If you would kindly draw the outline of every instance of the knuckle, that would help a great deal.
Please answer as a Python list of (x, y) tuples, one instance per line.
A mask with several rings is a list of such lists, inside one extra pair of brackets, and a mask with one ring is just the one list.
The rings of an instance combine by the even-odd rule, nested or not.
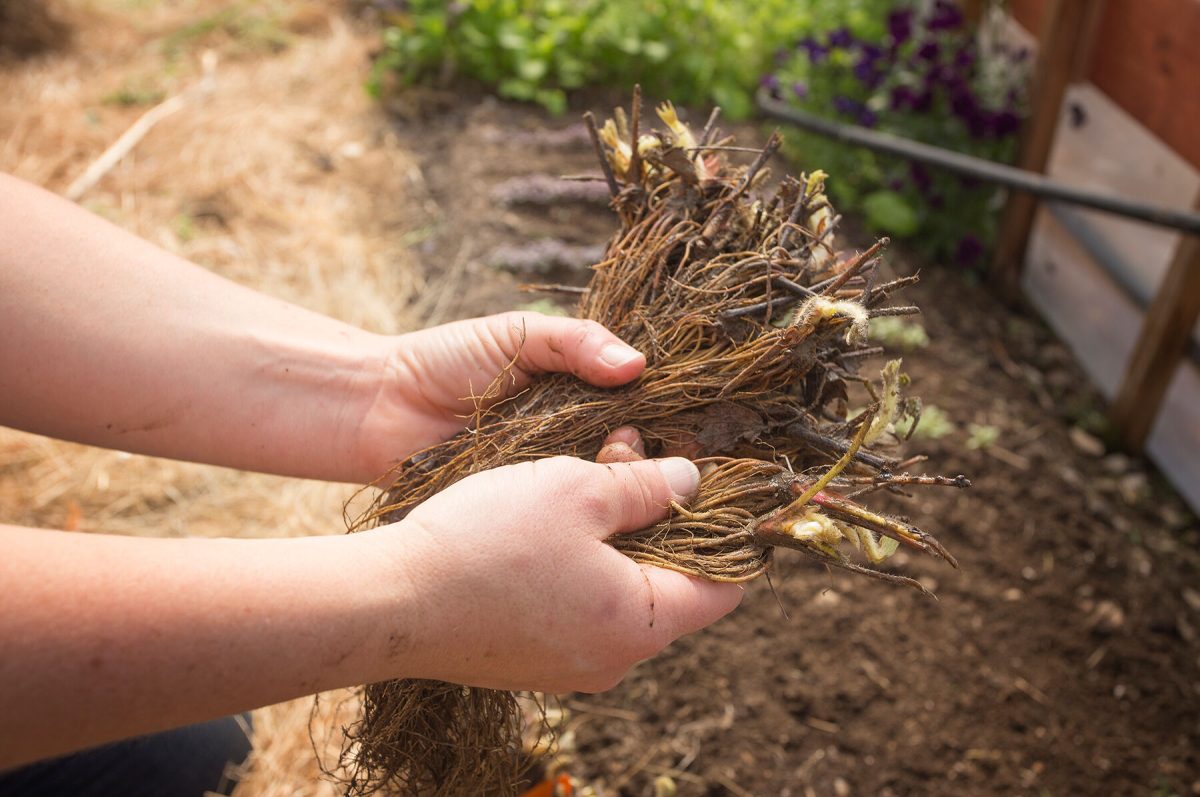
[(582, 348), (589, 342), (599, 343), (608, 334), (606, 328), (597, 322), (590, 320), (579, 320), (573, 332), (575, 342)]
[(586, 517), (598, 520), (611, 515), (612, 497), (607, 477), (609, 466), (591, 463), (569, 456), (557, 456), (552, 458), (536, 461), (540, 471), (535, 475), (540, 484), (553, 485), (553, 489), (567, 493), (571, 496), (571, 505), (581, 511)]
[(585, 473), (581, 471), (580, 478), (574, 483), (574, 489), (580, 503), (587, 515), (598, 521), (606, 522), (614, 515), (613, 508), (622, 504), (622, 486), (619, 474), (620, 464), (587, 464), (594, 466)]
[(629, 469), (636, 486), (631, 492), (631, 502), (637, 510), (639, 519), (658, 517), (663, 514), (669, 502), (670, 490), (665, 484), (662, 474), (654, 463), (647, 462), (636, 466), (631, 465)]
[(532, 323), (536, 323), (540, 314), (532, 311), (509, 311), (495, 315), (496, 326), (505, 339), (519, 338), (525, 329)]

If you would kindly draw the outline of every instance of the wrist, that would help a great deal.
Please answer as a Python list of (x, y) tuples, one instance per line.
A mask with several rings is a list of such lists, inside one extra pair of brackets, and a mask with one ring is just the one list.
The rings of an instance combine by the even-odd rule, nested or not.
[(278, 439), (283, 462), (272, 470), (286, 475), (362, 484), (377, 478), (383, 472), (374, 470), (367, 454), (369, 439), (363, 432), (388, 383), (387, 351), (389, 338), (349, 327), (308, 339), (268, 336), (253, 339), (263, 353), (250, 391), (262, 390), (260, 397), (268, 418), (276, 418), (283, 426), (275, 430), (261, 429), (267, 439)]
[(352, 340), (343, 355), (343, 370), (345, 374), (338, 387), (339, 403), (335, 410), (335, 442), (331, 450), (335, 472), (330, 478), (336, 481), (359, 484), (371, 484), (387, 471), (392, 462), (379, 454), (388, 447), (380, 445), (380, 440), (396, 434), (397, 430), (386, 428), (376, 421), (395, 381), (394, 351), (396, 339), (391, 336), (362, 332)]
[(437, 625), (430, 617), (430, 607), (425, 606), (418, 577), (422, 569), (414, 543), (421, 530), (403, 522), (352, 534), (347, 540), (355, 542), (357, 588), (360, 598), (377, 619), (367, 663), (369, 677), (362, 682), (402, 678), (430, 677), (432, 662), (437, 659), (429, 630)]
[(416, 398), (422, 398), (421, 379), (411, 360), (411, 345), (405, 343), (405, 336), (371, 335), (361, 348), (363, 378), (352, 401), (354, 422), (346, 468), (347, 476), (344, 480), (362, 484), (373, 484), (380, 480), (400, 461), (424, 445), (418, 441), (428, 430), (429, 418), (405, 391), (405, 386), (415, 386)]

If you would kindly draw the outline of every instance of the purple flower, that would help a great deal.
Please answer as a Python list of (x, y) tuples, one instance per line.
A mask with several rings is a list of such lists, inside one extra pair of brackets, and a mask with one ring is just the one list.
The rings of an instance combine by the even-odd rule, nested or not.
[(760, 86), (768, 90), (772, 96), (778, 98), (780, 87), (780, 80), (775, 74), (765, 74), (760, 80)]
[(876, 67), (873, 61), (861, 60), (856, 63), (853, 69), (853, 73), (856, 79), (870, 89), (876, 88), (882, 80), (882, 74)]
[(832, 103), (834, 110), (844, 115), (853, 116), (859, 113), (863, 106), (860, 102), (843, 95), (838, 95), (833, 98)]
[(940, 83), (951, 96), (970, 93), (970, 86), (964, 77), (959, 73), (951, 69), (943, 69), (939, 67), (929, 72), (926, 76), (926, 86), (932, 88)]
[(860, 112), (858, 118), (858, 124), (864, 127), (871, 128), (875, 127), (878, 121), (878, 118), (876, 113), (864, 107)]
[(884, 51), (879, 45), (864, 42), (860, 42), (859, 50), (863, 61), (867, 61), (874, 62), (883, 57)]
[(938, 0), (931, 16), (926, 24), (927, 29), (931, 31), (937, 31), (954, 30), (960, 28), (964, 22), (964, 18), (958, 7), (947, 0)]
[(1015, 134), (1020, 130), (1021, 124), (1021, 118), (1014, 110), (1003, 110), (994, 116), (992, 125), (994, 135), (999, 138), (1007, 137)]
[(896, 111), (908, 109), (915, 107), (917, 103), (918, 97), (915, 91), (909, 86), (902, 85), (893, 87), (890, 93), (890, 97), (889, 106), (891, 110)]
[(967, 71), (975, 64), (977, 56), (974, 46), (970, 43), (967, 43), (956, 52), (953, 61), (954, 67), (962, 71)]
[(912, 34), (913, 12), (912, 8), (905, 8), (892, 11), (888, 16), (887, 25), (893, 46), (897, 46), (909, 40)]
[(829, 33), (828, 38), (828, 43), (831, 48), (849, 48), (855, 41), (854, 37), (848, 28), (842, 27)]
[(811, 62), (815, 64), (823, 62), (827, 56), (830, 50), (814, 38), (810, 36), (799, 40), (796, 45), (798, 49), (806, 51), (808, 57)]
[(917, 58), (930, 63), (938, 61), (940, 54), (940, 45), (935, 41), (928, 41), (921, 44), (916, 53)]
[(984, 253), (984, 246), (978, 237), (971, 233), (967, 233), (959, 241), (956, 248), (954, 258), (959, 265), (966, 266), (970, 266), (978, 262)]
[(791, 90), (794, 96), (798, 99), (803, 99), (807, 98), (809, 91), (808, 87), (804, 82), (796, 81), (791, 86)]
[(923, 113), (930, 111), (933, 105), (934, 95), (931, 90), (927, 89), (919, 94), (912, 108), (913, 111)]
[(977, 115), (979, 112), (979, 107), (975, 97), (965, 86), (959, 86), (952, 90), (950, 103), (952, 112), (957, 116), (964, 121), (968, 121), (970, 117)]

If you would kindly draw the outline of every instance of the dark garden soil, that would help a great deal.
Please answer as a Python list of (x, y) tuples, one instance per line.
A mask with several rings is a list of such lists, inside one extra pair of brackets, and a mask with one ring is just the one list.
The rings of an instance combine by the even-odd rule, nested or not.
[[(924, 263), (898, 246), (888, 260), (897, 273), (921, 270), (922, 282), (902, 299), (921, 305), (931, 344), (904, 356), (914, 393), (947, 412), (955, 426), (947, 437), (910, 443), (908, 451), (929, 453), (928, 471), (971, 476), (975, 486), (969, 491), (922, 489), (911, 502), (889, 506), (932, 532), (959, 558), (960, 569), (900, 553), (889, 566), (923, 581), (939, 598), (826, 570), (786, 553), (778, 557), (771, 579), (750, 585), (742, 608), (710, 629), (679, 641), (606, 694), (565, 698), (572, 774), (607, 795), (651, 795), (656, 776), (670, 775), (682, 795), (1200, 794), (1200, 590), (1197, 523), (1150, 469), (1119, 454), (1106, 454), (1098, 439), (1079, 430), (1095, 424), (1102, 406), (1068, 352), (1031, 316), (1013, 312), (954, 269)], [(578, 125), (489, 100), (455, 96), (435, 111), (397, 116), (396, 132), (424, 164), (414, 179), (429, 196), (413, 227), (426, 230), (416, 247), (429, 281), (425, 314), (430, 323), (522, 306), (539, 298), (516, 289), (522, 281), (584, 283), (586, 272), (561, 268), (510, 274), (486, 264), (493, 250), (549, 237), (570, 244), (601, 244), (616, 225), (602, 205), (559, 198), (547, 204), (501, 204), (492, 192), (512, 177), (596, 172), (595, 161)], [(744, 127), (741, 144), (762, 140), (757, 130)], [(841, 246), (863, 245), (869, 238), (849, 233)]]

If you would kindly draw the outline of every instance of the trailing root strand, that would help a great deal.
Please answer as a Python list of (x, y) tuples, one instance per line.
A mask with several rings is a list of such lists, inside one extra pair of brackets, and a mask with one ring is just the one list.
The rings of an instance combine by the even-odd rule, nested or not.
[[(647, 355), (646, 372), (629, 386), (600, 389), (563, 374), (539, 378), (517, 398), (492, 405), (506, 373), (480, 399), (471, 430), (409, 457), (385, 477), (391, 485), (354, 529), (402, 519), (412, 508), (469, 474), (507, 464), (565, 454), (594, 460), (610, 431), (626, 424), (638, 429), (651, 456), (687, 455), (696, 461), (703, 474), (697, 498), (654, 527), (612, 538), (609, 543), (636, 561), (716, 581), (744, 582), (767, 572), (776, 546), (793, 548), (830, 566), (922, 589), (917, 581), (873, 568), (902, 544), (956, 564), (941, 543), (903, 520), (871, 510), (842, 492), (898, 491), (901, 486), (968, 485), (967, 479), (893, 474), (910, 464), (875, 448), (893, 442), (892, 423), (917, 411), (899, 395), (899, 364), (887, 366), (878, 392), (856, 369), (868, 353), (868, 317), (912, 310), (884, 305), (911, 277), (880, 283), (877, 272), (886, 240), (855, 256), (839, 259), (832, 238), (838, 220), (824, 194), (824, 173), (784, 178), (770, 197), (756, 198), (779, 140), (776, 134), (747, 168), (730, 165), (712, 117), (698, 141), (668, 103), (657, 110), (667, 129), (651, 132), (635, 98), (634, 112), (598, 129), (590, 114), (584, 117), (622, 225), (580, 296), (579, 316), (600, 322)], [(353, 773), (347, 793), (362, 794), (385, 789), (420, 795), (516, 794), (521, 751), (521, 715), (513, 694), (423, 681), (402, 680), (365, 686), (363, 719), (349, 734), (343, 761)], [(851, 386), (865, 383), (877, 405), (849, 418)]]

